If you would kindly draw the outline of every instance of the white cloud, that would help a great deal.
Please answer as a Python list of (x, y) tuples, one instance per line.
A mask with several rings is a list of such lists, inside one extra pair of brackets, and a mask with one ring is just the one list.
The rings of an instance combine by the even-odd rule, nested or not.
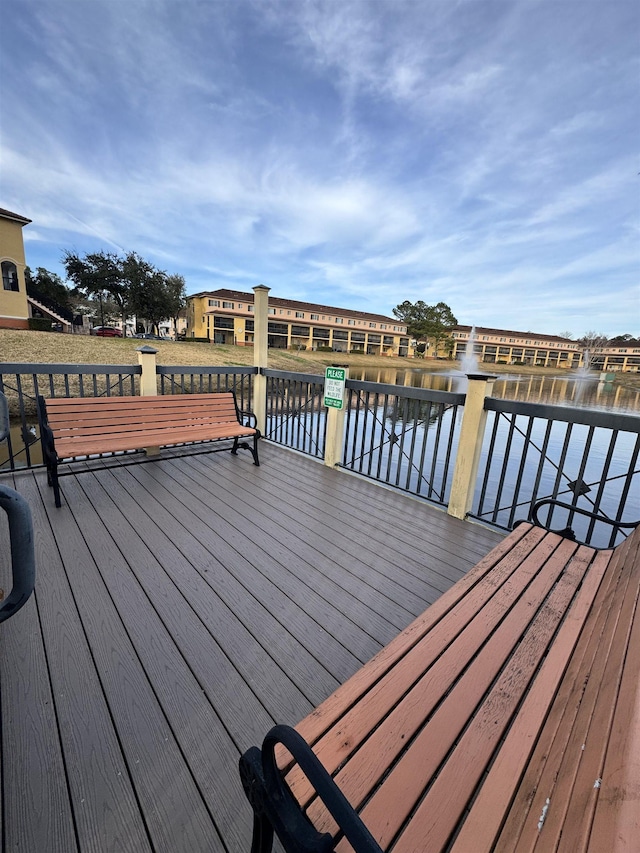
[(3, 54), (4, 112), (13, 118), (2, 126), (3, 205), (35, 220), (24, 232), (33, 263), (56, 269), (63, 248), (86, 251), (103, 246), (136, 250), (172, 271), (185, 272), (190, 290), (226, 281), (243, 286), (265, 281), (277, 295), (335, 294), (326, 300), (386, 313), (403, 298), (449, 301), (460, 320), (519, 327), (518, 314), (563, 329), (588, 310), (608, 319), (612, 333), (621, 332), (633, 307), (628, 300), (639, 266), (633, 242), (638, 237), (635, 94), (633, 69), (638, 69), (632, 23), (640, 23), (630, 4), (588, 4), (579, 10), (569, 2), (516, 4), (416, 2), (405, 0), (292, 2), (272, 0), (180, 4), (172, 0), (133, 3), (4, 0), (13, 7)]

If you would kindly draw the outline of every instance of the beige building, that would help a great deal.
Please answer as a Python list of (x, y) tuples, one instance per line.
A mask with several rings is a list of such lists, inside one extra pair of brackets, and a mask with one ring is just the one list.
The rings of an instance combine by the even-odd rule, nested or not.
[[(377, 314), (273, 297), (269, 296), (268, 343), (271, 348), (310, 350), (325, 349), (340, 352), (359, 352), (378, 355), (409, 356), (409, 342), (406, 325), (396, 319)], [(187, 338), (204, 338), (220, 344), (253, 345), (254, 335), (254, 294), (224, 289), (198, 293), (187, 298)]]
[[(576, 341), (556, 336), (530, 332), (513, 331), (479, 327), (474, 328), (474, 351), (479, 361), (488, 364), (526, 365), (544, 367), (577, 369), (585, 367), (585, 348)], [(611, 342), (588, 353), (589, 367), (594, 370), (611, 371), (640, 372), (640, 340), (630, 340), (623, 343)], [(463, 357), (472, 332), (472, 326), (457, 325), (451, 333), (455, 343), (454, 358), (460, 361)]]
[(2, 288), (0, 292), (0, 328), (27, 329), (29, 314), (24, 274), (25, 258), (22, 228), (32, 221), (13, 212), (0, 208), (0, 260), (2, 272)]

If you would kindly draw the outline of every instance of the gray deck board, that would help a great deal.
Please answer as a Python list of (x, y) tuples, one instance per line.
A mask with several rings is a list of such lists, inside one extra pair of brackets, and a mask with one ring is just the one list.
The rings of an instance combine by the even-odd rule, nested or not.
[[(0, 628), (0, 699), (2, 715), (2, 826), (4, 849), (69, 853), (92, 851), (243, 851), (250, 847), (251, 815), (240, 786), (236, 763), (241, 752), (261, 739), (274, 722), (296, 723), (502, 539), (502, 534), (453, 519), (421, 502), (263, 441), (260, 469), (245, 455), (214, 454), (119, 468), (94, 462), (61, 479), (63, 506), (57, 511), (43, 471), (18, 473), (12, 480), (31, 505), (35, 525), (38, 575), (35, 595), (19, 613)], [(0, 585), (9, 586), (6, 549), (0, 549)]]

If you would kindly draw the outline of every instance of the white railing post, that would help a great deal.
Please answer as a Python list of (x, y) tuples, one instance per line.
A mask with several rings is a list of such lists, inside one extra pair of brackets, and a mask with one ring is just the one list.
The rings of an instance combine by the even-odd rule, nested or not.
[[(343, 408), (327, 407), (327, 417), (324, 456), (323, 461), (324, 465), (332, 468), (340, 464), (342, 461), (344, 446), (344, 427), (346, 407), (343, 400)], [(340, 366), (345, 372), (345, 381), (349, 378), (349, 369), (346, 364), (345, 366)]]
[(496, 376), (482, 374), (469, 374), (466, 396), (447, 513), (457, 518), (464, 519), (472, 505), (487, 415), (484, 406), (485, 397), (490, 396)]
[[(270, 288), (263, 285), (259, 285), (253, 288), (254, 293), (254, 366), (259, 369), (268, 367), (268, 296)], [(257, 422), (257, 427), (263, 436), (266, 431), (267, 377), (258, 372), (254, 377), (253, 392), (253, 409)]]
[[(140, 381), (140, 396), (157, 396), (157, 384), (156, 361), (157, 349), (147, 345), (143, 345), (137, 349), (138, 357), (138, 361), (142, 369)], [(157, 445), (144, 448), (146, 455), (153, 456), (158, 454), (160, 449)]]
[(143, 345), (137, 349), (138, 357), (138, 362), (142, 369), (142, 374), (140, 380), (140, 396), (157, 396), (157, 390), (156, 357), (158, 350), (148, 345)]

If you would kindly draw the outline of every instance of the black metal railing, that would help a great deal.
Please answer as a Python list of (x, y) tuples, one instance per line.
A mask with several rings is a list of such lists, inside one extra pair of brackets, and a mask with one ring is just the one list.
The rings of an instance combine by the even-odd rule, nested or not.
[(138, 365), (88, 365), (17, 363), (1, 363), (0, 368), (0, 391), (6, 396), (12, 420), (12, 428), (7, 439), (7, 444), (0, 448), (0, 469), (13, 469), (42, 464), (36, 402), (38, 395), (48, 397), (75, 397), (132, 396), (139, 393), (139, 378), (142, 368)]
[[(556, 528), (573, 527), (579, 540), (601, 547), (612, 546), (625, 533), (614, 526), (598, 522), (598, 515), (614, 522), (631, 522), (640, 516), (640, 418), (631, 415), (600, 411), (526, 403), (489, 398), (484, 402), (488, 417), (475, 497), (470, 515), (509, 530), (517, 519), (530, 516), (534, 504), (543, 500), (559, 501), (560, 505), (549, 505), (542, 517), (545, 525)], [(562, 503), (588, 510), (590, 515), (563, 509)]]
[(263, 373), (267, 378), (266, 438), (278, 443), (295, 449), (317, 458), (323, 458), (326, 434), (326, 410), (323, 405), (324, 376), (293, 373), (265, 369)]
[(253, 378), (257, 372), (257, 367), (196, 367), (156, 366), (156, 372), (160, 382), (160, 394), (212, 393), (226, 391), (234, 391), (240, 409), (244, 411), (252, 411), (253, 389)]
[(442, 504), (447, 504), (453, 470), (454, 450), (457, 444), (459, 406), (464, 404), (465, 394), (347, 380), (346, 422), (343, 467)]
[[(562, 517), (564, 503), (587, 510), (597, 518), (575, 511), (577, 539), (605, 548), (624, 534), (625, 527), (599, 524), (597, 517), (624, 523), (634, 522), (640, 502), (640, 418), (634, 415), (488, 398), (485, 402), (487, 421), (471, 517), (508, 530), (520, 519), (530, 517), (534, 503), (548, 498), (558, 503), (546, 523), (556, 529), (573, 525), (573, 516)], [(448, 505), (465, 398), (465, 394), (347, 379), (344, 443), (341, 467), (443, 505)], [(13, 424), (7, 443), (0, 447), (0, 470), (41, 464), (35, 397), (138, 395), (141, 367), (126, 365), (1, 364), (0, 387), (9, 400)], [(267, 383), (265, 438), (322, 460), (325, 453), (327, 418), (323, 404), (324, 376), (263, 370)], [(253, 411), (255, 367), (156, 367), (160, 394), (197, 393), (234, 390), (242, 410)]]

